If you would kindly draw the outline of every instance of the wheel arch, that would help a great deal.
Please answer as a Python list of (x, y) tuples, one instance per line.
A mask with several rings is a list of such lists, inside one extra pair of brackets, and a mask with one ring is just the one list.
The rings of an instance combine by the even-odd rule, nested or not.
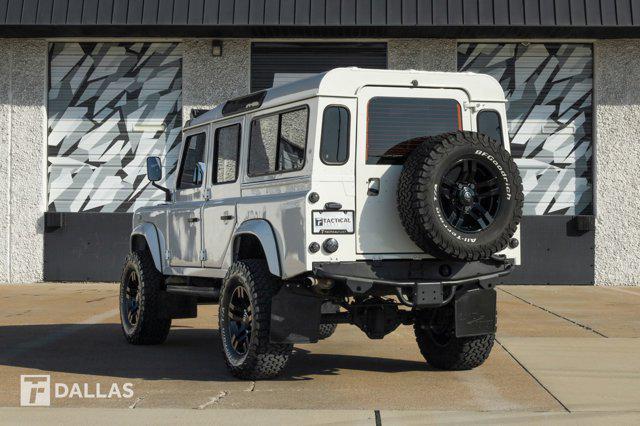
[[(234, 234), (233, 239), (232, 262), (240, 259), (254, 257), (263, 257), (266, 261), (271, 274), (280, 277), (282, 276), (280, 264), (280, 257), (275, 235), (271, 226), (265, 219), (252, 219), (244, 222), (240, 225)], [(262, 252), (255, 256), (249, 256), (246, 254), (253, 251), (258, 247)]]
[(151, 223), (145, 222), (135, 227), (132, 232), (130, 238), (130, 251), (148, 249), (153, 259), (154, 265), (158, 271), (162, 273), (163, 269), (162, 260), (162, 253), (164, 245), (163, 237), (158, 229)]

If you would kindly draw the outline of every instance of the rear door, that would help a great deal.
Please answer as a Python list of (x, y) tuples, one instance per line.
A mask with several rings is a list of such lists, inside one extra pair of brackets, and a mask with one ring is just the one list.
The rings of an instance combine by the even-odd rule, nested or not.
[(356, 167), (356, 230), (357, 254), (421, 254), (422, 252), (410, 239), (402, 226), (396, 204), (397, 182), (406, 156), (414, 147), (408, 140), (416, 137), (434, 135), (461, 129), (471, 129), (471, 116), (463, 107), (468, 100), (466, 93), (460, 90), (366, 87), (359, 92)]
[(213, 147), (210, 154), (212, 161), (212, 173), (209, 184), (211, 197), (204, 205), (202, 215), (202, 225), (205, 260), (202, 266), (216, 268), (220, 268), (226, 252), (229, 248), (232, 234), (236, 224), (236, 205), (240, 195), (239, 170), (239, 160), (244, 116), (218, 125), (213, 132)]

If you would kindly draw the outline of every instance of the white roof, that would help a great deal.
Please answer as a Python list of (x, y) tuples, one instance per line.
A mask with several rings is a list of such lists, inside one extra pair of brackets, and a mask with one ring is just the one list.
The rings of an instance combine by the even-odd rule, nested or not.
[[(338, 68), (283, 85), (268, 89), (260, 110), (316, 96), (356, 97), (359, 89), (366, 86), (407, 87), (414, 86), (413, 80), (417, 81), (417, 87), (460, 89), (466, 91), (471, 102), (505, 102), (503, 90), (497, 80), (488, 75), (467, 72), (463, 73), (449, 72), (434, 72), (411, 70), (387, 70), (352, 68)], [(211, 110), (187, 122), (185, 126), (193, 126), (223, 118), (222, 111), (223, 103)]]

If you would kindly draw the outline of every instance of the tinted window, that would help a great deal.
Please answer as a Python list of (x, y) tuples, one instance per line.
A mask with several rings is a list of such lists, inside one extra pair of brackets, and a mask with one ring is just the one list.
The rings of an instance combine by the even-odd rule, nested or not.
[(502, 144), (503, 140), (500, 116), (496, 111), (485, 110), (478, 113), (477, 118), (477, 124), (478, 132), (485, 135), (498, 142)]
[(182, 165), (178, 180), (179, 184), (178, 189), (196, 188), (201, 186), (206, 170), (206, 166), (204, 160), (206, 137), (205, 132), (200, 134), (189, 136), (186, 141), (184, 155), (183, 153)]
[(308, 110), (306, 108), (255, 119), (252, 123), (251, 129), (248, 172), (249, 176), (253, 176), (297, 170), (303, 168), (304, 162), (308, 116)]
[(349, 136), (349, 112), (345, 107), (337, 106), (329, 106), (324, 111), (323, 116), (320, 155), (322, 161), (327, 164), (336, 165), (344, 164), (348, 160)]
[(235, 125), (229, 126), (217, 129), (216, 134), (215, 157), (215, 163), (216, 167), (214, 175), (214, 183), (218, 184), (232, 182), (236, 181), (237, 177), (238, 156), (240, 143), (241, 129), (240, 123)]
[(307, 125), (307, 116), (308, 112), (306, 108), (304, 109), (288, 112), (281, 115), (280, 133), (278, 151), (278, 171), (290, 171), (302, 169), (304, 163)]
[(462, 128), (460, 107), (457, 101), (450, 99), (394, 98), (381, 97), (371, 99), (368, 106), (367, 143), (367, 164), (402, 164), (407, 155), (412, 151), (416, 144), (412, 139), (423, 136), (431, 136), (458, 130)]

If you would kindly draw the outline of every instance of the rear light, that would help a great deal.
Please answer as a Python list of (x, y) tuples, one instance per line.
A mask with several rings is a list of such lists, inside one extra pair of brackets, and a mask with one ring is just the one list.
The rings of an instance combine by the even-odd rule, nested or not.
[(338, 250), (339, 245), (336, 239), (332, 238), (328, 238), (330, 239), (325, 240), (323, 244), (323, 246), (324, 250), (328, 253), (333, 253)]

